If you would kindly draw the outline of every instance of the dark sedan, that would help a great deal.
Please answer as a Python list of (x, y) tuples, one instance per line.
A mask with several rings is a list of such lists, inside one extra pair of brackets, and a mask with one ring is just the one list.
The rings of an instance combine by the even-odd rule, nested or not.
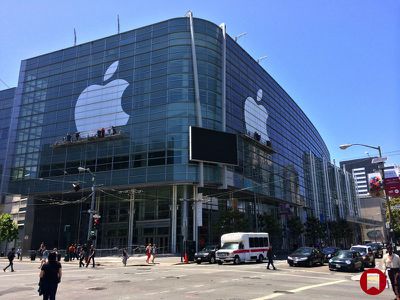
[(288, 256), (287, 261), (290, 266), (297, 266), (302, 265), (311, 267), (312, 266), (316, 264), (324, 265), (324, 255), (319, 249), (311, 247), (301, 247)]
[(215, 256), (215, 252), (220, 249), (220, 246), (218, 245), (210, 245), (205, 247), (201, 250), (202, 251), (196, 252), (194, 257), (195, 261), (199, 264), (203, 262), (215, 263), (216, 261)]
[(322, 251), (325, 256), (325, 262), (328, 262), (329, 260), (330, 259), (336, 255), (340, 249), (336, 247), (326, 247), (322, 249)]
[(364, 263), (362, 257), (358, 252), (349, 250), (342, 250), (338, 252), (336, 256), (335, 256), (329, 260), (329, 268), (331, 271), (333, 270), (354, 271), (363, 271), (364, 267)]

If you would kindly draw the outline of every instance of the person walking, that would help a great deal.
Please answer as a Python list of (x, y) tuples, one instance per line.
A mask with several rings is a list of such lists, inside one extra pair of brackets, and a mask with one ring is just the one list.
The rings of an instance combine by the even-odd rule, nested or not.
[(382, 262), (384, 270), (385, 271), (387, 271), (392, 288), (393, 291), (397, 298), (398, 293), (397, 292), (397, 285), (395, 279), (396, 276), (400, 269), (400, 259), (398, 255), (393, 252), (393, 249), (390, 245), (387, 249), (387, 253), (384, 256)]
[(42, 250), (43, 250), (41, 260), (41, 264), (39, 268), (40, 270), (42, 267), (47, 261), (49, 253), (50, 253), (49, 250), (46, 249), (46, 246), (44, 246)]
[(45, 245), (44, 242), (41, 242), (40, 246), (37, 252), (40, 260), (42, 259), (42, 256), (45, 249)]
[(21, 261), (22, 261), (22, 249), (20, 248), (18, 248), (16, 252), (17, 256), (17, 259)]
[(93, 266), (91, 267), (95, 268), (95, 257), (96, 251), (94, 245), (91, 245), (90, 251), (90, 255), (87, 262), (86, 267), (87, 268), (90, 263), (91, 260), (93, 264)]
[(127, 261), (129, 257), (126, 249), (124, 248), (122, 252), (122, 261), (124, 266), (126, 267)]
[(157, 252), (157, 249), (156, 244), (153, 244), (151, 251), (151, 256), (152, 264), (156, 264), (154, 262)]
[(79, 253), (79, 267), (84, 267), (85, 265), (84, 260), (85, 262), (86, 253), (84, 248), (82, 246)]
[(9, 260), (9, 264), (2, 270), (5, 272), (6, 272), (6, 269), (11, 268), (11, 272), (14, 272), (13, 263), (13, 261), (15, 257), (15, 248), (12, 248), (9, 252), (7, 256), (8, 260)]
[(149, 262), (151, 255), (152, 251), (152, 247), (151, 243), (149, 243), (146, 248), (145, 252), (147, 257), (146, 262), (146, 263), (150, 263)]
[(274, 255), (272, 249), (272, 245), (268, 248), (267, 255), (268, 260), (267, 269), (270, 269), (270, 265), (272, 265), (274, 271), (275, 269), (276, 271), (276, 266), (275, 268), (273, 261)]
[(51, 252), (48, 256), (48, 262), (44, 264), (41, 268), (39, 286), (40, 286), (40, 290), (43, 295), (43, 300), (56, 300), (56, 295), (57, 289), (62, 277), (62, 273), (61, 269), (62, 269), (61, 263), (56, 260), (57, 256), (55, 252)]

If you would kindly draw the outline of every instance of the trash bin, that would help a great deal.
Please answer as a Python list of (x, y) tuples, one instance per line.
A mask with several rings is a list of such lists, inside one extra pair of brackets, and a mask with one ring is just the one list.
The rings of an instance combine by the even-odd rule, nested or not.
[(65, 254), (64, 259), (65, 262), (67, 262), (71, 259), (69, 259), (69, 255), (67, 254)]
[(31, 261), (35, 261), (36, 257), (36, 250), (35, 252), (34, 250), (30, 252), (30, 257)]

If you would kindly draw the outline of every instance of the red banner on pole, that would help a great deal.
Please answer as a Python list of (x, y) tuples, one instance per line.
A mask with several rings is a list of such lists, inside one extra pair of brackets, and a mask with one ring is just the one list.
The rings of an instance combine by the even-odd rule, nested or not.
[(399, 197), (400, 197), (400, 178), (398, 177), (395, 177), (391, 178), (385, 178), (384, 181), (384, 185), (385, 191), (389, 197), (394, 197), (392, 198)]

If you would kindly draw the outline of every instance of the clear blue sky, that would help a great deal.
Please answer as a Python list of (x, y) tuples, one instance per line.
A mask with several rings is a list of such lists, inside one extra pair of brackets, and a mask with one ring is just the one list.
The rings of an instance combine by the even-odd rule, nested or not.
[[(73, 45), (73, 27), (77, 30), (78, 44), (113, 34), (117, 32), (116, 15), (120, 14), (121, 32), (175, 17), (182, 16), (191, 9), (196, 17), (207, 19), (217, 24), (226, 23), (228, 32), (232, 36), (247, 32), (238, 42), (255, 58), (265, 55), (269, 57), (262, 61), (262, 65), (301, 107), (319, 131), (336, 161), (365, 157), (367, 152), (372, 156), (377, 154), (375, 150), (355, 146), (344, 151), (337, 148), (342, 143), (360, 143), (372, 145), (380, 145), (390, 164), (400, 164), (400, 1), (346, 0), (329, 1), (325, 0), (211, 1), (161, 1), (157, 0), (141, 1), (74, 1), (18, 1), (4, 0), (1, 5), (0, 16), (0, 78), (10, 86), (16, 86), (21, 60)], [(7, 88), (0, 81), (0, 89)]]

